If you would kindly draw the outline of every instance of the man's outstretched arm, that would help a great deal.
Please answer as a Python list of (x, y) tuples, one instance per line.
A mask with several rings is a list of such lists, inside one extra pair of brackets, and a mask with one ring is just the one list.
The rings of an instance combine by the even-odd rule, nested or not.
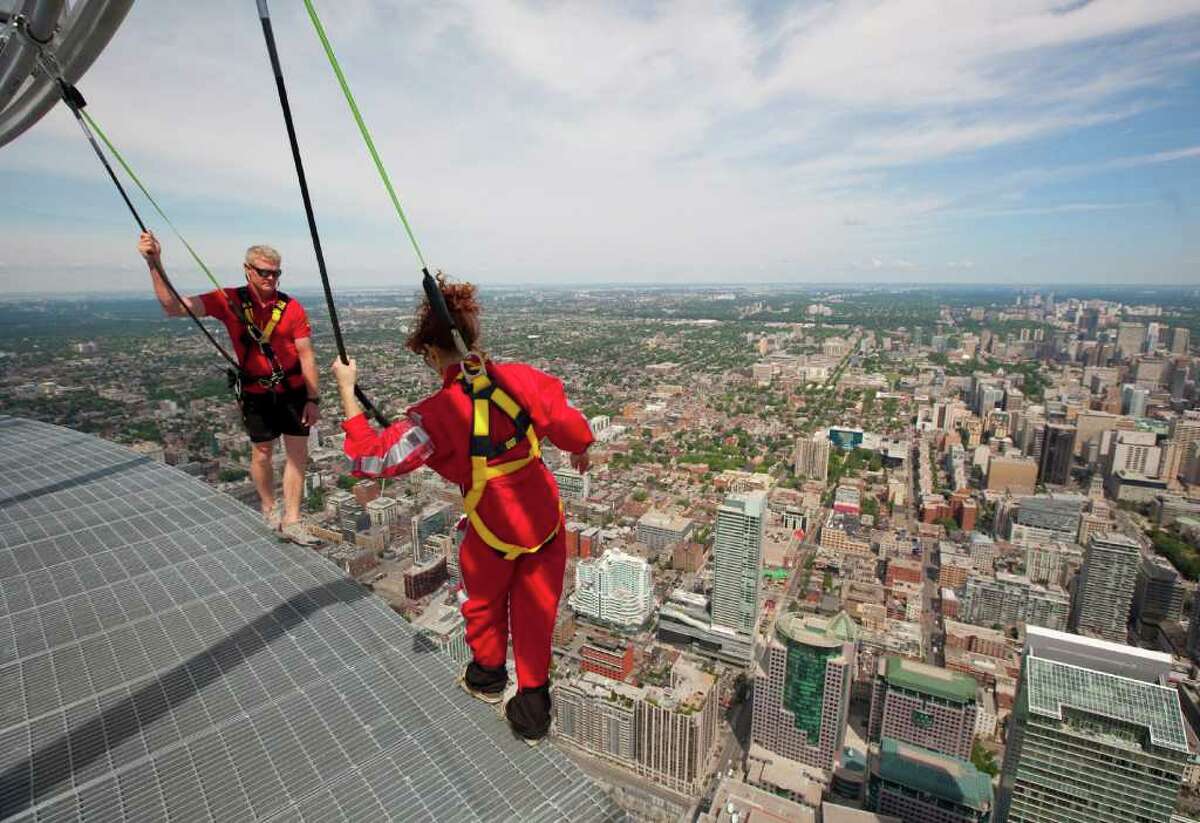
[(156, 238), (148, 231), (140, 236), (138, 249), (148, 264), (155, 294), (166, 315), (174, 317), (186, 316), (188, 308), (197, 317), (206, 316), (204, 302), (198, 297), (181, 296), (184, 303), (174, 297), (164, 278), (164, 270), (161, 258), (161, 248)]

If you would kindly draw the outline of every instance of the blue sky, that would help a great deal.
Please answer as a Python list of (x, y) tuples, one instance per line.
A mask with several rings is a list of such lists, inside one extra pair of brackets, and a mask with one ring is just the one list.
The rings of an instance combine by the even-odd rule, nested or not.
[[(825, 281), (1017, 283), (1200, 283), (1200, 0), (1092, 0), (760, 2), (586, 3), (449, 0), (437, 3), (322, 1), (325, 23), (431, 264), (480, 283)], [(315, 268), (258, 22), (249, 0), (192, 2), (137, 3), (112, 43), (80, 85), (97, 117), (210, 264), (235, 279), (242, 249), (260, 241), (281, 248), (290, 287), (315, 285)], [(67, 113), (59, 109), (0, 153), (0, 286), (7, 292), (144, 289), (146, 279), (129, 220)], [(338, 286), (415, 286), (417, 267), (299, 3), (275, 1), (276, 28), (328, 259)], [(183, 288), (204, 285), (178, 245), (161, 229), (169, 268)]]

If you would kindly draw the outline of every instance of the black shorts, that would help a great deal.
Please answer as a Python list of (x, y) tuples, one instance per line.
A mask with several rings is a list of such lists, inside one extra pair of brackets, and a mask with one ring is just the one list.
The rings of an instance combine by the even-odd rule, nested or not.
[(275, 440), (281, 435), (308, 436), (309, 428), (302, 425), (303, 410), (307, 400), (307, 390), (301, 389), (282, 392), (243, 393), (241, 403), (243, 422), (251, 441), (257, 443)]

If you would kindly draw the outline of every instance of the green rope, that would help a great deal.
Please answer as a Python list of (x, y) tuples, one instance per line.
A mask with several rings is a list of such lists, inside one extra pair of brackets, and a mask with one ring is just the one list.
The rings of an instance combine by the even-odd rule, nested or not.
[(193, 259), (214, 285), (218, 291), (223, 293), (223, 288), (208, 267), (155, 200), (104, 132), (86, 110), (80, 108), (80, 112), (90, 127), (101, 139), (109, 151), (113, 155), (124, 170), (157, 212), (187, 249)]
[(357, 105), (333, 50), (317, 12), (311, 0), (304, 0), (306, 9), (324, 49), (369, 152), (423, 269), (428, 268), (415, 236)]

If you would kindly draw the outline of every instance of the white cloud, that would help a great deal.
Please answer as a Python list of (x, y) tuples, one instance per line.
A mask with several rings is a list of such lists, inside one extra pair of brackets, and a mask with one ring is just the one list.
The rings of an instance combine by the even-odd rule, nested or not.
[[(874, 247), (882, 268), (914, 270), (911, 259), (944, 259), (944, 252), (912, 245), (937, 236), (936, 219), (977, 188), (948, 179), (900, 186), (894, 172), (1119, 121), (1134, 122), (1179, 83), (1180, 69), (1197, 63), (1200, 0), (1163, 3), (1093, 2), (1064, 14), (1053, 0), (953, 3), (930, 0), (861, 0), (787, 7), (763, 16), (733, 2), (690, 0), (634, 9), (618, 4), (468, 0), (431, 4), (355, 1), (321, 4), (329, 33), (431, 263), (484, 279), (734, 278), (759, 267), (770, 277), (824, 274)], [(202, 4), (139, 4), (82, 86), (97, 116), (171, 211), (221, 262), (264, 234), (286, 248), (298, 271), (311, 270), (294, 178), (256, 17), (244, 3), (224, 0)], [(406, 277), (412, 258), (300, 5), (275, 3), (276, 29), (329, 259), (339, 271)], [(97, 170), (68, 117), (58, 111), (0, 154), (0, 171), (96, 182)], [(1190, 159), (1200, 148), (1150, 150), (1139, 159), (1078, 158), (1075, 175)], [(85, 248), (65, 234), (51, 249), (64, 263), (86, 255), (126, 255), (130, 238), (96, 239)], [(993, 202), (972, 203), (999, 216), (1007, 209), (1071, 210), (1054, 204)], [(1047, 170), (1026, 170), (1015, 184), (1027, 192)], [(38, 260), (38, 250), (11, 252), (13, 267)], [(61, 203), (62, 225), (70, 225), (83, 207)]]

